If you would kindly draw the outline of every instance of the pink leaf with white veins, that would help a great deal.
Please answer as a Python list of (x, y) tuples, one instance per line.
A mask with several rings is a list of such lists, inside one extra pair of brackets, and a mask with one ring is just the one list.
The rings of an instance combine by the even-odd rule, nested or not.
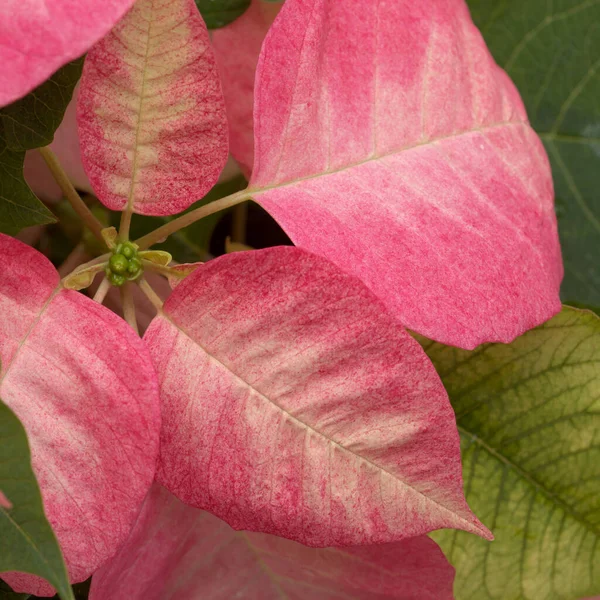
[(189, 600), (229, 600), (234, 597), (252, 600), (312, 599), (317, 600), (451, 600), (454, 570), (432, 539), (423, 536), (396, 543), (368, 547), (314, 549), (270, 535), (236, 532), (214, 516), (184, 504), (156, 483), (148, 497), (136, 526), (129, 539), (118, 554), (93, 576), (89, 600), (167, 600), (178, 598)]
[(0, 5), (0, 59), (2, 66), (0, 73), (0, 106), (5, 106), (25, 95), (42, 83), (64, 64), (82, 55), (108, 32), (133, 4), (133, 0), (29, 0), (1, 0)]
[(206, 27), (193, 0), (138, 0), (132, 9), (113, 31), (89, 52), (85, 61), (78, 102), (78, 122), (84, 168), (100, 200), (109, 208), (115, 210), (133, 209), (137, 214), (164, 215), (180, 212), (205, 194), (217, 180), (228, 156), (227, 122), (219, 78)]
[(253, 0), (251, 5), (242, 16), (225, 27), (212, 31), (212, 41), (221, 76), (229, 126), (230, 152), (240, 165), (247, 176), (251, 171), (253, 160), (253, 100), (255, 73), (262, 43), (269, 28), (282, 5), (258, 0)]
[(361, 279), (407, 327), (445, 343), (471, 348), (485, 341), (507, 342), (561, 310), (558, 291), (563, 272), (554, 214), (551, 172), (542, 144), (529, 125), (519, 95), (509, 78), (493, 61), (462, 0), (403, 0), (366, 2), (359, 0), (287, 0), (263, 43), (255, 90), (255, 161), (250, 187), (256, 200), (271, 213), (297, 245), (324, 256)]
[[(30, 443), (33, 467), (40, 486), (47, 516), (59, 540), (72, 581), (84, 581), (110, 556), (127, 537), (155, 474), (160, 427), (160, 414), (156, 377), (147, 349), (126, 323), (110, 311), (77, 292), (66, 290), (59, 285), (59, 275), (49, 261), (36, 250), (7, 236), (0, 235), (0, 255), (3, 267), (0, 273), (0, 395), (23, 423)], [(30, 575), (3, 574), (2, 578), (17, 590), (40, 595), (53, 595), (49, 585)]]
[(382, 305), (359, 280), (340, 271), (326, 260), (293, 247), (280, 247), (261, 251), (233, 253), (201, 265), (174, 290), (144, 336), (157, 369), (163, 418), (157, 479), (184, 502), (210, 511), (234, 527), (284, 536), (311, 546), (353, 545), (392, 542), (447, 526), (489, 537), (489, 533), (470, 511), (463, 497), (458, 433), (449, 400), (432, 364), (415, 341), (389, 316)]

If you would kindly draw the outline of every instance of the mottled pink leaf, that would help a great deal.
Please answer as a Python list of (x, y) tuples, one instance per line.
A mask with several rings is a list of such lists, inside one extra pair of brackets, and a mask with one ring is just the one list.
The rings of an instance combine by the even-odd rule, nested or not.
[(280, 538), (264, 534), (236, 532), (210, 514), (185, 505), (160, 486), (155, 485), (149, 495), (132, 535), (116, 557), (94, 575), (89, 600), (229, 600), (234, 597), (252, 600), (310, 599), (315, 600), (451, 600), (454, 571), (432, 539), (422, 536), (395, 543), (363, 547), (314, 549)]
[(360, 278), (407, 327), (446, 343), (471, 348), (484, 341), (508, 341), (560, 311), (558, 291), (562, 273), (549, 164), (541, 142), (530, 127), (519, 95), (505, 73), (496, 66), (471, 20), (464, 0), (402, 0), (366, 3), (360, 0), (288, 0), (269, 32), (262, 49), (255, 91), (255, 161), (251, 184), (255, 199), (276, 218), (296, 244), (322, 255)]
[(467, 507), (463, 497), (458, 435), (452, 409), (436, 371), (416, 342), (387, 314), (383, 306), (361, 282), (321, 258), (290, 246), (259, 251), (233, 253), (204, 264), (177, 286), (164, 306), (164, 313), (153, 320), (144, 337), (157, 368), (163, 414), (158, 480), (185, 502), (210, 511), (236, 528), (277, 534), (313, 546), (352, 545), (391, 542), (446, 526), (490, 536)]
[(229, 126), (230, 151), (233, 157), (237, 160), (246, 176), (251, 172), (253, 161), (253, 99), (255, 72), (262, 43), (269, 28), (282, 5), (258, 0), (253, 0), (252, 4), (244, 14), (229, 25), (212, 32), (212, 41), (221, 76)]
[(126, 17), (86, 56), (78, 104), (78, 121), (84, 167), (99, 198), (109, 209), (120, 210), (129, 207), (141, 214), (164, 215), (180, 212), (205, 194), (217, 180), (227, 159), (228, 149), (226, 116), (219, 78), (206, 27), (193, 0), (138, 0)]
[[(160, 420), (156, 376), (146, 348), (125, 322), (108, 310), (79, 293), (60, 288), (58, 273), (48, 260), (32, 248), (7, 236), (0, 235), (0, 255), (3, 267), (0, 273), (0, 397), (19, 417), (27, 432), (32, 453), (32, 464), (40, 485), (47, 516), (57, 535), (73, 582), (84, 580), (114, 553), (127, 536), (153, 479), (158, 451)], [(39, 595), (52, 593), (48, 585), (29, 575), (2, 575), (15, 589)]]
[(134, 0), (55, 0), (3, 0), (0, 4), (0, 61), (2, 65), (0, 72), (0, 107), (9, 104), (26, 94), (43, 82), (64, 64), (80, 56), (105, 35), (133, 4)]

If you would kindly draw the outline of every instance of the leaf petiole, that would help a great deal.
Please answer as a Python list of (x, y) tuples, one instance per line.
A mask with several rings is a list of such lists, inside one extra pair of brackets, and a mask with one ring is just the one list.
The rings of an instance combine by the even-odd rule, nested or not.
[(81, 198), (71, 182), (56, 156), (48, 146), (38, 148), (38, 150), (65, 196), (75, 211), (85, 224), (100, 241), (104, 241), (101, 232), (104, 226), (90, 210)]
[(137, 323), (135, 304), (133, 298), (131, 284), (130, 282), (126, 282), (120, 289), (120, 294), (124, 319), (132, 328), (139, 336), (139, 331)]
[(141, 251), (164, 239), (183, 228), (203, 218), (251, 199), (251, 193), (248, 188), (202, 206), (183, 215), (169, 222), (135, 241)]

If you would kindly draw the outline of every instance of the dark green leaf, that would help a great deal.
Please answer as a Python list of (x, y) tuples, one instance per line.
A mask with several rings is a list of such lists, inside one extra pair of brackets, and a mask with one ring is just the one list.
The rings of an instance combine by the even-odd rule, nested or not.
[(31, 466), (30, 452), (25, 430), (13, 412), (0, 399), (0, 490), (12, 505), (9, 509), (0, 506), (0, 572), (19, 571), (37, 575), (49, 581), (59, 592), (62, 600), (73, 600), (73, 596), (68, 580), (67, 572), (58, 543), (45, 515), (40, 491)]
[(457, 600), (572, 600), (600, 593), (600, 392), (600, 318), (590, 312), (564, 307), (562, 312), (544, 325), (528, 332), (511, 344), (484, 345), (470, 352), (419, 339), (443, 380), (455, 411), (460, 434), (466, 498), (473, 510), (497, 538), (491, 543), (461, 532), (446, 530), (432, 534), (457, 570), (455, 592)]
[(80, 78), (84, 59), (81, 57), (63, 67), (41, 85), (26, 96), (10, 105), (0, 108), (0, 127), (7, 145), (10, 149), (18, 151), (36, 148), (50, 144), (53, 140), (54, 134), (63, 119), (65, 111), (72, 97), (74, 88)]
[(82, 70), (83, 57), (66, 65), (58, 71), (48, 80), (25, 97), (8, 106), (0, 108), (0, 231), (13, 235), (28, 226), (55, 222), (53, 215), (35, 196), (25, 181), (23, 174), (23, 163), (26, 150), (47, 145), (52, 142), (55, 131), (60, 124)]
[(33, 193), (23, 178), (23, 163), (26, 152), (16, 152), (8, 149), (0, 138), (0, 232), (14, 235), (24, 228), (31, 225), (52, 223), (56, 220), (53, 215)]
[(242, 15), (247, 10), (251, 3), (251, 0), (195, 0), (196, 4), (202, 15), (206, 23), (208, 29), (215, 29), (223, 27), (229, 24)]
[(472, 15), (496, 60), (507, 71), (518, 87), (527, 108), (531, 122), (545, 144), (552, 165), (555, 183), (557, 213), (565, 266), (565, 278), (562, 288), (562, 298), (566, 301), (600, 308), (600, 193), (600, 45), (600, 1), (590, 0), (468, 0)]

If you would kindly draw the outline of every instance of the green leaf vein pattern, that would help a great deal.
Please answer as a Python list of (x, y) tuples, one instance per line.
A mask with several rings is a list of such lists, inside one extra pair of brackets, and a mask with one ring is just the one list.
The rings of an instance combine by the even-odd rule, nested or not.
[(460, 433), (466, 496), (471, 508), (493, 532), (497, 539), (491, 543), (458, 532), (444, 531), (433, 534), (457, 569), (456, 596), (458, 600), (530, 600), (575, 599), (600, 592), (600, 320), (591, 312), (565, 307), (561, 313), (543, 326), (528, 332), (509, 345), (484, 345), (471, 352), (420, 340), (436, 367), (447, 389), (456, 414)]

